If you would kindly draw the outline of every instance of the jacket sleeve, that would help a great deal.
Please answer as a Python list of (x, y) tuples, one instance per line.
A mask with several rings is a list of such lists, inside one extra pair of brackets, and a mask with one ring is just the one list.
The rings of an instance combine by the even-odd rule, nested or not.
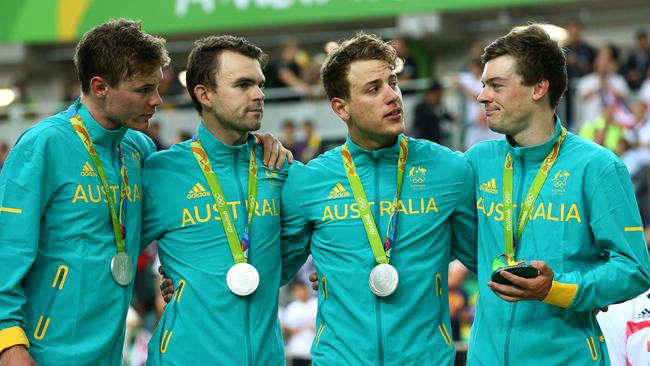
[(2, 254), (0, 258), (0, 302), (0, 352), (9, 347), (20, 344), (28, 346), (29, 343), (24, 331), (25, 321), (21, 307), (26, 303), (26, 298), (21, 282), (26, 276), (36, 257), (38, 249), (41, 217), (49, 199), (46, 168), (48, 161), (46, 155), (46, 143), (36, 141), (36, 139), (27, 137), (20, 140), (10, 153), (0, 173), (0, 250)]
[(459, 259), (469, 270), (475, 273), (477, 272), (477, 221), (476, 198), (476, 180), (474, 171), (467, 161), (463, 177), (463, 185), (459, 197), (458, 203), (454, 212), (450, 218), (452, 230), (452, 255)]
[[(633, 298), (650, 288), (650, 263), (645, 241), (644, 230), (628, 172), (622, 163), (616, 162), (605, 169), (601, 175), (593, 181), (593, 185), (585, 190), (584, 194), (590, 200), (587, 206), (589, 213), (589, 223), (595, 244), (601, 254), (599, 261), (585, 271), (577, 271), (566, 273), (555, 273), (552, 287), (544, 302), (578, 311), (584, 311), (596, 309)], [(576, 243), (576, 245), (589, 245), (589, 243)]]
[(152, 241), (157, 239), (163, 235), (163, 226), (159, 216), (162, 210), (156, 207), (155, 185), (161, 178), (156, 176), (156, 167), (153, 166), (150, 159), (144, 159), (142, 184), (143, 188), (143, 196), (141, 226), (141, 237), (140, 250), (143, 251)]
[(288, 177), (283, 187), (281, 196), (282, 218), (281, 250), (282, 256), (282, 264), (281, 285), (285, 284), (291, 280), (297, 271), (305, 262), (309, 254), (309, 247), (312, 231), (312, 226), (304, 215), (304, 211), (301, 205), (300, 200), (301, 195), (297, 188), (295, 180), (297, 174), (292, 174), (291, 172), (301, 168), (300, 163), (294, 163), (291, 169)]

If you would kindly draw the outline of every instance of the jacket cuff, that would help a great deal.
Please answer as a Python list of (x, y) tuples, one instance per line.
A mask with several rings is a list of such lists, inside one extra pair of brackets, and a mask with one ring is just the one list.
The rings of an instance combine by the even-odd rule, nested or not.
[(10, 347), (17, 345), (23, 345), (29, 348), (29, 342), (26, 336), (24, 331), (21, 327), (17, 326), (13, 326), (5, 329), (0, 330), (0, 352), (1, 352)]
[(549, 292), (543, 302), (547, 304), (553, 305), (564, 308), (568, 308), (576, 297), (578, 290), (578, 285), (576, 284), (557, 282), (559, 281), (552, 281), (552, 286)]

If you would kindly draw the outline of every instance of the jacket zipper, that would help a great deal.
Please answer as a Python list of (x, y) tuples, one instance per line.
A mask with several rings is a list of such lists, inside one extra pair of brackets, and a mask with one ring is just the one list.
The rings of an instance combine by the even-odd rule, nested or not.
[[(252, 359), (253, 357), (252, 353), (250, 327), (250, 298), (252, 295), (244, 297), (245, 305), (245, 339), (247, 354), (248, 365), (251, 366), (253, 365)], [(241, 204), (242, 208), (246, 208), (247, 196), (244, 195), (241, 181), (239, 173), (239, 150), (235, 150), (233, 157), (233, 171), (239, 194)], [(251, 262), (252, 247), (249, 247), (248, 256), (248, 263)], [(242, 209), (242, 219), (247, 220), (246, 209)]]
[[(518, 218), (521, 209), (522, 195), (524, 190), (524, 186), (526, 174), (526, 169), (524, 157), (520, 157), (520, 176), (519, 183), (517, 189), (517, 214), (512, 213), (514, 217), (513, 221), (514, 223), (513, 234), (516, 238), (516, 226), (518, 223), (517, 217)], [(518, 303), (514, 303), (512, 306), (511, 314), (508, 322), (504, 347), (504, 366), (509, 366), (510, 362), (509, 354), (510, 342), (512, 329), (516, 314), (517, 310)], [(515, 252), (518, 247), (518, 243), (514, 242), (517, 246), (515, 248)]]
[[(379, 230), (381, 218), (380, 215), (380, 203), (381, 205), (379, 194), (379, 161), (377, 157), (373, 156), (374, 178), (374, 214), (377, 230)], [(382, 366), (384, 363), (384, 355), (382, 335), (383, 333), (381, 317), (381, 303), (379, 297), (373, 295), (375, 298), (375, 304), (377, 332), (378, 352), (378, 365)]]

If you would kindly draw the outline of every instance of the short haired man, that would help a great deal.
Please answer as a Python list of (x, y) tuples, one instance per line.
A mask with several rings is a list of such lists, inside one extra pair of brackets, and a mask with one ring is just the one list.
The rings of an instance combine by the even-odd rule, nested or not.
[(133, 266), (140, 250), (140, 214), (142, 198), (141, 160), (156, 150), (151, 140), (140, 132), (145, 129), (161, 100), (157, 90), (162, 78), (161, 68), (169, 62), (164, 40), (142, 32), (139, 22), (121, 19), (107, 22), (88, 31), (78, 43), (74, 58), (83, 94), (68, 110), (41, 121), (22, 135), (11, 152), (0, 176), (0, 275), (0, 364), (79, 365), (121, 365), (125, 320), (132, 292)]
[(316, 339), (312, 347), (313, 362), (317, 365), (452, 365), (455, 354), (450, 328), (447, 292), (447, 269), (452, 255), (460, 257), (472, 268), (475, 238), (474, 175), (467, 161), (461, 156), (433, 143), (404, 136), (403, 104), (395, 70), (397, 55), (390, 45), (371, 35), (361, 34), (345, 41), (329, 54), (321, 71), (322, 80), (333, 111), (347, 124), (348, 136), (345, 144), (321, 155), (305, 165), (293, 165), (282, 193), (282, 226), (287, 258), (300, 262), (308, 252), (312, 253), (320, 281)]
[[(622, 162), (612, 152), (565, 131), (554, 111), (567, 85), (565, 54), (557, 44), (538, 24), (515, 29), (486, 47), (482, 57), (485, 67), (482, 77), (484, 88), (477, 100), (484, 105), (490, 129), (506, 135), (505, 139), (479, 143), (467, 152), (478, 179), (476, 208), (478, 212), (478, 275), (480, 292), (468, 355), (468, 365), (583, 365), (608, 364), (606, 349), (593, 310), (634, 297), (650, 287), (649, 263), (641, 220), (628, 173)], [(526, 273), (532, 266), (534, 278), (523, 278), (504, 271), (493, 277), (493, 270), (501, 271), (503, 267)], [(533, 260), (522, 263), (516, 260)]]
[(280, 243), (280, 195), (288, 170), (272, 171), (262, 165), (262, 149), (255, 145), (255, 138), (250, 132), (260, 129), (265, 96), (262, 90), (265, 80), (262, 70), (267, 58), (263, 51), (242, 38), (230, 36), (210, 36), (197, 41), (189, 57), (187, 71), (187, 88), (202, 121), (195, 137), (149, 157), (144, 164), (143, 244), (157, 238), (160, 259), (166, 273), (173, 281), (175, 291), (150, 341), (147, 365), (199, 364), (204, 365), (284, 365), (283, 342), (278, 321), (278, 292), (282, 267)]

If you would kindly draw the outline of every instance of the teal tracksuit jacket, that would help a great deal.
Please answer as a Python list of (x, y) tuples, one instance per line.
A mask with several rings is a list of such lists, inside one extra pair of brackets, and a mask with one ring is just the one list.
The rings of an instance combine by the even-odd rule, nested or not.
[[(9, 156), (0, 174), (0, 302), (0, 349), (25, 342), (25, 334), (31, 344), (29, 351), (39, 365), (121, 365), (124, 340), (125, 320), (132, 293), (132, 284), (125, 287), (118, 285), (112, 278), (110, 271), (111, 259), (116, 252), (115, 239), (108, 206), (96, 168), (82, 142), (74, 131), (66, 113), (62, 112), (37, 124), (22, 134)], [(76, 106), (87, 128), (107, 175), (112, 193), (119, 205), (119, 185), (118, 144), (122, 144), (129, 182), (126, 230), (126, 250), (135, 264), (140, 248), (140, 215), (142, 199), (141, 160), (156, 149), (153, 144), (144, 134), (123, 128), (115, 131), (105, 130), (94, 120), (83, 105), (77, 101)]]
[(218, 211), (207, 182), (191, 151), (191, 141), (182, 142), (165, 151), (154, 154), (146, 160), (144, 169), (145, 199), (143, 214), (143, 242), (158, 239), (159, 256), (166, 273), (174, 281), (175, 291), (149, 343), (147, 365), (284, 365), (283, 342), (278, 322), (278, 294), (282, 266), (280, 240), (280, 195), (287, 173), (286, 165), (284, 171), (269, 171), (262, 163), (262, 148), (254, 145), (252, 134), (246, 144), (235, 146), (225, 145), (208, 131), (202, 123), (198, 131), (198, 136), (208, 156), (223, 191), (240, 239), (246, 218), (244, 208), (247, 191), (250, 150), (254, 148), (258, 159), (258, 191), (257, 206), (250, 229), (251, 241), (248, 260), (260, 274), (259, 288), (252, 294), (243, 298), (230, 292), (226, 283), (226, 273), (234, 263)]
[[(368, 286), (369, 273), (376, 264), (342, 161), (341, 146), (329, 151), (305, 165), (296, 164), (292, 166), (282, 194), (282, 213), (284, 248), (288, 263), (303, 258), (308, 252), (312, 254), (320, 281), (316, 336), (311, 348), (315, 366), (344, 365), (364, 366), (369, 365), (403, 366), (408, 365), (452, 365), (456, 355), (450, 332), (447, 286), (448, 263), (455, 255), (475, 270), (476, 211), (474, 207), (474, 175), (468, 162), (461, 156), (431, 142), (409, 138), (409, 149), (398, 213), (391, 263), (399, 273), (399, 285), (392, 295), (382, 298), (375, 296)], [(373, 151), (364, 150), (348, 138), (347, 142), (383, 241), (389, 218), (388, 211), (395, 195), (399, 145)]]
[[(609, 365), (603, 337), (592, 310), (635, 297), (650, 287), (649, 262), (641, 220), (628, 173), (622, 162), (610, 151), (569, 133), (535, 203), (532, 213), (515, 249), (517, 260), (544, 260), (554, 272), (553, 287), (544, 302), (528, 301), (509, 303), (497, 297), (487, 286), (491, 273), (491, 261), (504, 250), (502, 187), (505, 156), (508, 151), (514, 159), (513, 201), (518, 204), (529, 188), (541, 164), (560, 134), (561, 126), (558, 119), (554, 138), (541, 145), (532, 147), (514, 147), (505, 139), (479, 143), (467, 152), (478, 178), (477, 205), (479, 233), (478, 252), (478, 274), (480, 293), (469, 349), (468, 365)], [(515, 207), (515, 220), (519, 213)]]

